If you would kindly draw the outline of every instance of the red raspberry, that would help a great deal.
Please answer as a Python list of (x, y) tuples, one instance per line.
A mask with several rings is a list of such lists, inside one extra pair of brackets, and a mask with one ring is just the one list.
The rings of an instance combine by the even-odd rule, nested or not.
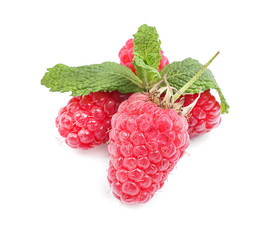
[[(121, 64), (131, 69), (135, 74), (135, 69), (132, 63), (133, 58), (134, 56), (133, 52), (134, 48), (134, 44), (133, 39), (129, 39), (126, 43), (121, 49), (119, 53), (120, 63)], [(159, 69), (158, 68), (159, 72), (165, 65), (169, 64), (168, 58), (163, 55), (163, 51), (161, 49), (161, 53), (162, 57), (160, 62)]]
[(108, 147), (111, 157), (108, 173), (108, 180), (114, 195), (123, 202), (130, 203), (142, 203), (146, 202), (153, 196), (156, 191), (162, 187), (169, 174), (185, 151), (189, 144), (190, 140), (187, 130), (188, 126), (186, 119), (182, 116), (178, 115), (176, 111), (172, 109), (162, 109), (150, 100), (148, 93), (137, 93), (132, 95), (129, 99), (123, 102), (120, 106), (117, 113), (112, 117), (112, 128)]
[[(201, 135), (210, 131), (214, 128), (215, 128), (220, 124), (221, 120), (221, 108), (220, 104), (216, 101), (215, 97), (210, 93), (210, 89), (208, 89), (201, 94), (196, 104), (190, 113), (187, 119), (189, 124), (189, 126), (188, 131), (191, 137)], [(194, 94), (189, 94), (185, 95), (184, 102), (184, 106), (186, 106), (190, 104), (198, 97), (198, 93)]]
[(65, 107), (61, 108), (56, 119), (56, 125), (61, 136), (64, 137), (66, 142), (70, 147), (75, 148), (88, 149), (106, 142), (108, 141), (108, 134), (111, 127), (111, 117), (116, 113), (120, 103), (128, 98), (128, 95), (122, 94), (116, 91), (111, 92), (105, 92), (101, 91), (99, 92), (91, 93), (83, 97), (73, 97)]

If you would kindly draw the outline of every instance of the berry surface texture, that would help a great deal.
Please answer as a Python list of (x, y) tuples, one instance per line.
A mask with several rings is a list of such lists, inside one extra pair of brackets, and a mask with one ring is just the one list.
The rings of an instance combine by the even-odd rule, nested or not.
[[(196, 103), (194, 107), (190, 113), (187, 117), (188, 122), (189, 126), (188, 130), (190, 137), (193, 137), (205, 134), (206, 133), (219, 126), (221, 119), (221, 109), (220, 105), (216, 100), (214, 96), (210, 92), (210, 88), (201, 94)], [(184, 107), (192, 103), (198, 97), (198, 93), (194, 94), (186, 94), (184, 98)]]
[(169, 109), (162, 109), (150, 100), (149, 94), (145, 93), (137, 93), (132, 95), (129, 99), (123, 102), (120, 106), (117, 113), (112, 117), (112, 128), (108, 147), (111, 158), (109, 165), (108, 176), (108, 180), (114, 195), (124, 203), (144, 203), (151, 199), (157, 190), (162, 187), (169, 174), (173, 169), (177, 162), (184, 153), (190, 142), (189, 136), (187, 131), (188, 127), (188, 123), (184, 117), (177, 114), (175, 110)]
[(120, 103), (128, 98), (128, 94), (122, 94), (117, 91), (109, 92), (104, 92), (100, 91), (100, 92), (91, 93), (83, 97), (81, 96), (71, 98), (67, 105), (59, 110), (58, 116), (56, 119), (56, 126), (58, 129), (60, 135), (65, 138), (65, 142), (72, 148), (88, 149), (106, 142), (108, 141), (109, 133), (111, 126), (111, 117), (116, 113)]

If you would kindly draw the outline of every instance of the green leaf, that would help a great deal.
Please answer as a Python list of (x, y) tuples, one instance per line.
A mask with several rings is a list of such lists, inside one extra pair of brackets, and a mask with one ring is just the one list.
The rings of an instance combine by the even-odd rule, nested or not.
[(133, 60), (133, 65), (135, 62), (136, 73), (143, 82), (143, 85), (146, 91), (149, 87), (154, 85), (155, 82), (156, 84), (156, 80), (154, 79), (161, 79), (160, 73), (154, 68), (145, 64), (142, 59), (137, 58)]
[(50, 91), (68, 92), (72, 92), (73, 96), (87, 95), (91, 92), (96, 92), (101, 90), (106, 91), (112, 91), (117, 90), (123, 93), (136, 92), (143, 91), (142, 86), (142, 81), (128, 68), (122, 65), (112, 62), (103, 62), (105, 63), (76, 67), (69, 67), (65, 65), (61, 64), (57, 64), (52, 68), (47, 69), (48, 71), (41, 80), (41, 84), (51, 89)]
[[(180, 89), (190, 80), (202, 69), (203, 65), (196, 60), (191, 58), (180, 61), (174, 62), (163, 67), (160, 73), (163, 78), (166, 74), (166, 78), (169, 84), (177, 89)], [(197, 93), (202, 92), (208, 89), (213, 89), (217, 90), (221, 101), (221, 113), (228, 113), (229, 106), (225, 98), (212, 73), (209, 69), (206, 69), (200, 77), (194, 82), (190, 88), (188, 88), (186, 92), (193, 93)]]
[(139, 78), (143, 81), (146, 86), (150, 83), (155, 79), (160, 77), (158, 70), (160, 64), (161, 58), (161, 46), (160, 48), (161, 41), (159, 40), (159, 36), (157, 32), (155, 27), (150, 27), (145, 24), (140, 26), (136, 34), (134, 34), (134, 48), (133, 55), (134, 53), (133, 63), (134, 67), (135, 65), (136, 73)]

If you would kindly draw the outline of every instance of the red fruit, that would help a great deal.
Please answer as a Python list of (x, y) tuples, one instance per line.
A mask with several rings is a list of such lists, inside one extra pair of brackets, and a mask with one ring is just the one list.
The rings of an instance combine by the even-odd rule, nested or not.
[[(133, 58), (134, 56), (133, 52), (134, 48), (134, 44), (133, 39), (129, 39), (126, 43), (121, 49), (119, 53), (120, 63), (121, 64), (131, 69), (135, 74), (135, 69), (132, 63)], [(163, 51), (161, 49), (161, 56), (162, 56), (159, 67), (159, 72), (165, 65), (169, 64), (169, 62), (166, 56), (163, 55)]]
[(64, 137), (66, 142), (70, 147), (75, 148), (88, 149), (101, 144), (107, 142), (109, 137), (109, 131), (111, 127), (111, 117), (116, 113), (120, 103), (128, 98), (128, 95), (120, 93), (116, 91), (111, 92), (105, 92), (101, 91), (99, 92), (91, 93), (83, 97), (73, 97), (65, 107), (61, 108), (56, 119), (56, 125), (61, 136)]
[[(188, 119), (189, 126), (188, 130), (189, 134), (191, 137), (201, 135), (210, 131), (214, 128), (215, 128), (220, 124), (221, 120), (221, 109), (220, 105), (216, 100), (214, 96), (210, 94), (210, 89), (208, 89), (201, 94), (196, 104), (188, 116), (187, 121)], [(184, 100), (184, 106), (186, 106), (190, 104), (198, 97), (198, 93), (194, 94), (186, 94)]]
[(108, 179), (114, 195), (123, 202), (132, 203), (144, 203), (154, 196), (156, 191), (162, 187), (168, 175), (172, 170), (189, 145), (188, 124), (186, 120), (183, 116), (178, 115), (176, 111), (172, 109), (162, 109), (150, 100), (148, 93), (137, 93), (132, 95), (129, 99), (123, 102), (120, 106), (117, 113), (112, 117), (112, 131), (111, 129), (108, 148), (111, 156), (110, 164), (108, 174)]

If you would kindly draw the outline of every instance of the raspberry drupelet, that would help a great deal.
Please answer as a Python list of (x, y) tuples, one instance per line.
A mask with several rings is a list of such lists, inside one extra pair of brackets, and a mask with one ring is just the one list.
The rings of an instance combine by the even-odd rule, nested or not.
[[(132, 61), (134, 56), (133, 52), (134, 48), (134, 44), (133, 39), (129, 39), (121, 49), (118, 55), (120, 59), (120, 64), (121, 64), (129, 68), (135, 73), (135, 69), (132, 63)], [(159, 69), (158, 68), (159, 72), (165, 65), (169, 64), (169, 62), (166, 56), (163, 55), (163, 51), (161, 49), (161, 57), (162, 57), (160, 62)]]
[(117, 91), (107, 92), (100, 91), (100, 92), (91, 93), (83, 97), (81, 96), (72, 98), (65, 107), (61, 108), (56, 119), (56, 125), (61, 136), (65, 138), (65, 141), (70, 147), (75, 148), (88, 149), (106, 142), (108, 141), (110, 128), (111, 128), (111, 118), (117, 111), (120, 103), (127, 99), (130, 95), (122, 94)]
[(117, 113), (112, 117), (112, 128), (108, 147), (111, 157), (108, 173), (108, 180), (115, 197), (126, 203), (144, 203), (153, 197), (156, 191), (160, 189), (177, 162), (184, 153), (190, 142), (187, 130), (189, 125), (183, 116), (178, 115), (176, 111), (172, 109), (163, 109), (159, 107), (155, 103), (151, 101), (148, 93), (137, 93), (132, 95), (129, 99), (123, 102), (120, 106)]

